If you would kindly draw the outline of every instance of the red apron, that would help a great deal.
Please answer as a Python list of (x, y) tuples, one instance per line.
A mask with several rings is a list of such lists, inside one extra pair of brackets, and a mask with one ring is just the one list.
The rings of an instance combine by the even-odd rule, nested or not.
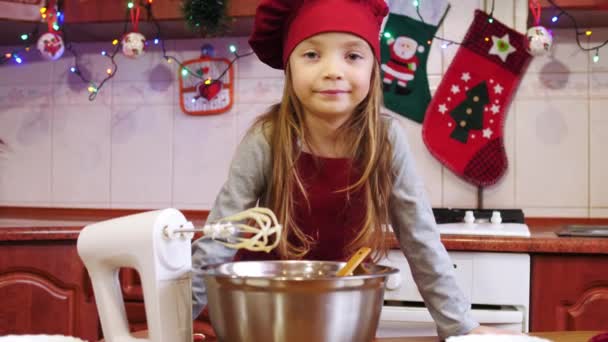
[[(310, 251), (303, 258), (309, 260), (346, 260), (350, 256), (344, 250), (347, 244), (352, 241), (363, 225), (366, 208), (364, 198), (364, 191), (336, 192), (355, 182), (361, 174), (352, 165), (352, 159), (344, 158), (329, 158), (315, 157), (308, 153), (302, 152), (298, 158), (296, 166), (304, 184), (310, 204), (309, 208), (304, 197), (299, 190), (295, 190), (295, 208), (294, 219), (299, 228), (307, 235), (313, 238), (314, 243)], [(277, 252), (253, 252), (245, 250), (239, 250), (234, 260), (274, 260), (279, 259)]]

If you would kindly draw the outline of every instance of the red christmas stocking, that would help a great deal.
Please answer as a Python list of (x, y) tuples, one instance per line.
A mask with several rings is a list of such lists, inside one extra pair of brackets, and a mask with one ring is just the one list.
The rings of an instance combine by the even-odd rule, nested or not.
[(430, 152), (443, 164), (463, 179), (477, 186), (486, 186), (496, 183), (507, 169), (507, 160), (503, 140), (503, 125), (508, 106), (531, 57), (525, 47), (525, 36), (507, 27), (495, 19), (491, 20), (486, 13), (477, 9), (474, 20), (426, 111), (423, 127), (423, 139)]

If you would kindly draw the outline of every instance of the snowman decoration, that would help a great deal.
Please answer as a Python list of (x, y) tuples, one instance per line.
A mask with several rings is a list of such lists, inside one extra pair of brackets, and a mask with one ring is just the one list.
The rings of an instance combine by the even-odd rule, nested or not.
[(381, 68), (384, 72), (383, 85), (384, 83), (384, 91), (389, 91), (391, 85), (396, 78), (397, 85), (395, 92), (400, 95), (408, 95), (412, 90), (407, 87), (408, 82), (414, 79), (415, 73), (419, 65), (419, 61), (416, 52), (423, 53), (425, 49), (424, 46), (418, 44), (416, 40), (406, 36), (400, 36), (395, 39), (391, 38), (387, 41), (390, 51), (390, 58), (386, 63), (381, 65)]
[(145, 43), (145, 37), (141, 33), (133, 31), (127, 34), (123, 37), (122, 42), (122, 51), (124, 55), (128, 57), (133, 59), (138, 57), (144, 53)]
[(64, 43), (62, 37), (58, 33), (54, 32), (48, 32), (41, 35), (37, 42), (37, 48), (42, 56), (44, 58), (48, 60), (56, 60), (62, 56), (65, 48)]
[(541, 56), (546, 55), (549, 53), (552, 46), (553, 40), (551, 33), (543, 26), (534, 26), (529, 28), (526, 35), (527, 41), (527, 47), (529, 52), (534, 56)]

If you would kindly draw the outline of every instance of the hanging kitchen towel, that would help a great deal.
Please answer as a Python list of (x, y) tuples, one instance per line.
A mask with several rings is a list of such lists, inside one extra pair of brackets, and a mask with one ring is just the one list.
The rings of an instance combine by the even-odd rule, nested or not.
[(508, 106), (531, 57), (525, 48), (526, 40), (525, 36), (508, 27), (479, 10), (476, 10), (475, 17), (464, 39), (440, 84), (427, 110), (422, 132), (424, 141), (431, 154), (449, 169), (465, 180), (477, 186), (482, 187), (494, 184), (502, 177), (507, 168), (507, 158), (504, 147), (503, 137), (504, 121)]
[(433, 38), (449, 9), (448, 0), (426, 0), (414, 3), (410, 0), (394, 0), (389, 2), (390, 13), (384, 27), (381, 44), (381, 66), (385, 107), (401, 115), (420, 123), (423, 121), (426, 109), (431, 99), (427, 74), (427, 61)]

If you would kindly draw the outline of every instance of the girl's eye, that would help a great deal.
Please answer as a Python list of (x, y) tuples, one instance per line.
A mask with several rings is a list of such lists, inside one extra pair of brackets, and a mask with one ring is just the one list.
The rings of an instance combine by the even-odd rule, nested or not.
[(318, 54), (317, 53), (313, 51), (309, 51), (309, 52), (304, 53), (304, 57), (311, 59), (314, 59), (318, 57)]
[(355, 61), (363, 58), (364, 57), (359, 54), (355, 53), (352, 53), (348, 54), (347, 58), (352, 61)]

